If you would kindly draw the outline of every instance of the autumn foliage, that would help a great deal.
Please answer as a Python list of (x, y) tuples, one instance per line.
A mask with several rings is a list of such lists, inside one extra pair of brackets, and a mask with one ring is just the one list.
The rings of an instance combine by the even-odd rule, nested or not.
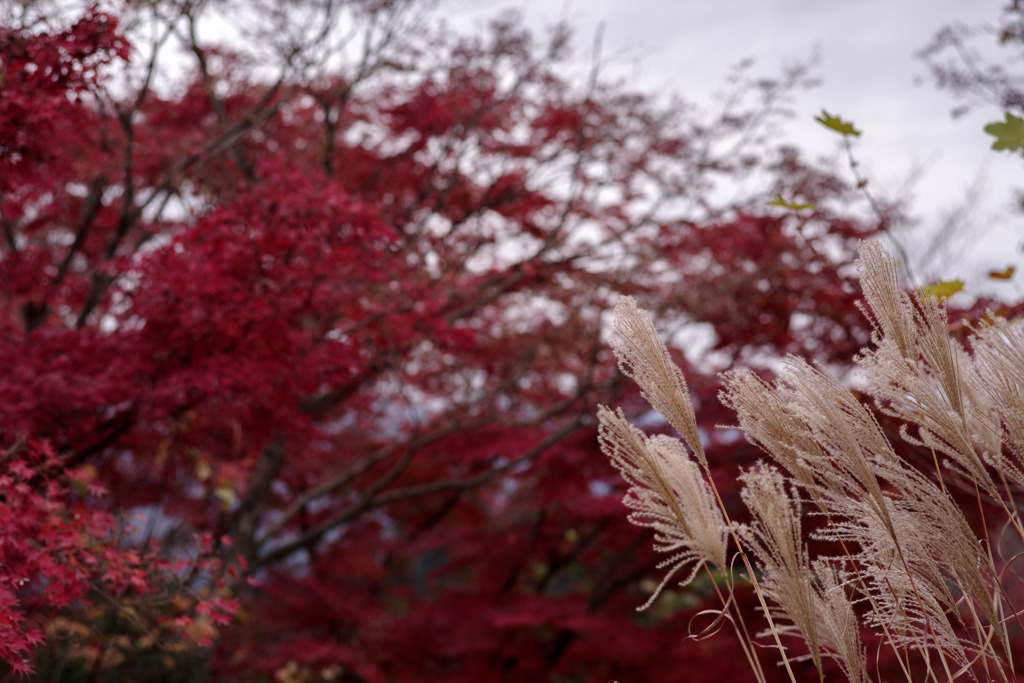
[[(653, 611), (631, 618), (658, 577), (648, 541), (622, 519), (623, 484), (598, 451), (593, 406), (612, 402), (641, 417), (645, 410), (607, 348), (609, 313), (618, 294), (633, 294), (672, 334), (695, 335), (690, 355), (674, 354), (686, 367), (712, 467), (731, 481), (749, 449), (712, 425), (726, 420), (715, 400), (715, 372), (736, 363), (763, 369), (784, 352), (838, 364), (870, 340), (850, 266), (857, 241), (891, 225), (897, 213), (862, 222), (849, 186), (777, 141), (776, 127), (806, 72), (796, 68), (770, 80), (739, 68), (713, 108), (659, 99), (621, 85), (599, 54), (581, 59), (563, 26), (538, 38), (513, 15), (501, 15), (475, 34), (444, 27), (423, 3), (383, 0), (264, 2), (161, 0), (38, 12), (29, 5), (8, 10), (0, 36), (0, 403), (3, 407), (0, 526), (0, 655), (14, 671), (51, 681), (78, 671), (94, 680), (611, 680), (652, 680), (676, 666), (717, 681), (745, 675), (746, 665), (726, 644), (685, 639), (711, 587), (668, 593)], [(775, 195), (816, 206), (799, 212), (766, 205)], [(739, 589), (740, 606), (755, 614), (752, 595)]]

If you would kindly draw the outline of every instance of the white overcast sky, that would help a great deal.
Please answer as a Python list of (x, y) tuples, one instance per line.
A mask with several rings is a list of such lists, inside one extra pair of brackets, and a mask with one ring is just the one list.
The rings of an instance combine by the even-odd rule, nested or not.
[(932, 84), (925, 64), (914, 56), (941, 27), (954, 22), (994, 24), (1007, 0), (674, 0), (518, 0), (513, 2), (452, 0), (444, 3), (455, 22), (481, 22), (501, 9), (518, 8), (534, 28), (567, 18), (575, 30), (579, 50), (585, 54), (599, 24), (604, 24), (603, 54), (633, 54), (638, 87), (674, 91), (699, 104), (708, 102), (730, 65), (752, 56), (765, 76), (777, 72), (782, 65), (816, 52), (820, 57), (816, 74), (823, 84), (800, 98), (787, 138), (811, 154), (835, 154), (837, 137), (812, 120), (822, 108), (851, 120), (865, 133), (857, 143), (857, 154), (874, 190), (898, 194), (916, 168), (922, 172), (913, 188), (913, 211), (927, 227), (960, 202), (981, 174), (985, 187), (972, 219), (972, 251), (960, 265), (954, 260), (944, 277), (962, 277), (992, 292), (977, 274), (1014, 263), (1023, 271), (1020, 247), (1024, 239), (1024, 217), (1013, 209), (1013, 188), (1024, 187), (1024, 159), (989, 151), (991, 140), (981, 128), (1001, 115), (984, 106), (957, 120), (949, 115), (956, 102)]

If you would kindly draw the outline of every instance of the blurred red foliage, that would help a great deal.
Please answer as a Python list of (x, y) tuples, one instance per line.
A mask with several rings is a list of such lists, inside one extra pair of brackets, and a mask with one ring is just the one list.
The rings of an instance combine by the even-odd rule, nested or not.
[[(635, 294), (671, 335), (700, 326), (708, 353), (686, 368), (715, 466), (732, 477), (747, 449), (713, 425), (731, 420), (717, 404), (715, 371), (735, 362), (763, 365), (787, 352), (838, 364), (868, 340), (850, 262), (857, 242), (877, 229), (853, 218), (851, 188), (774, 140), (774, 127), (806, 72), (796, 68), (773, 80), (734, 73), (725, 109), (714, 115), (638, 93), (607, 78), (598, 59), (580, 67), (563, 26), (540, 39), (507, 14), (477, 35), (460, 35), (411, 2), (164, 2), (118, 4), (117, 18), (91, 8), (63, 23), (25, 12), (0, 33), (3, 76), (0, 100), (0, 382), (5, 506), (0, 516), (0, 656), (17, 670), (47, 633), (37, 664), (41, 681), (70, 666), (86, 666), (102, 680), (251, 680), (262, 674), (282, 680), (662, 680), (665, 671), (687, 671), (687, 680), (729, 680), (747, 667), (726, 639), (695, 642), (684, 637), (706, 594), (670, 592), (651, 612), (633, 616), (657, 570), (649, 541), (624, 520), (619, 479), (596, 449), (593, 410), (598, 402), (643, 408), (606, 348), (609, 312), (618, 293)], [(801, 214), (765, 206), (779, 194), (818, 206)], [(243, 39), (212, 42), (206, 21)]]

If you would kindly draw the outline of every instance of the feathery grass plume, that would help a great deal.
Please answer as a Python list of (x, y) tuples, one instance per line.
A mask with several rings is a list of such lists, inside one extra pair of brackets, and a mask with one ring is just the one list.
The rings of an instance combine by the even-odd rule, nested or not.
[[(956, 348), (958, 366), (963, 379), (962, 391), (965, 398), (967, 429), (970, 439), (986, 464), (994, 467), (998, 473), (1004, 469), (1000, 466), (1004, 435), (1000, 426), (1002, 414), (1013, 413), (1014, 409), (1012, 405), (1000, 404), (1002, 398), (992, 391), (995, 387), (988, 387), (988, 379), (982, 377), (980, 365), (982, 361), (976, 350), (979, 343), (977, 337), (972, 337), (971, 342), (974, 353), (973, 358), (961, 345)], [(988, 377), (997, 384), (1007, 379), (1006, 375)], [(1024, 420), (1024, 414), (1018, 413), (1010, 419)], [(1012, 450), (1012, 445), (1007, 443), (1008, 447)]]
[(1024, 331), (1001, 318), (990, 316), (975, 332), (972, 343), (979, 385), (990, 399), (989, 410), (993, 417), (992, 429), (999, 434), (1000, 442), (1004, 442), (1013, 458), (1004, 457), (1000, 448), (992, 448), (987, 452), (996, 467), (1010, 475), (1018, 485), (1024, 487)]
[[(822, 674), (815, 587), (812, 580), (807, 550), (804, 545), (800, 519), (800, 500), (787, 489), (784, 478), (777, 469), (767, 466), (755, 466), (739, 476), (744, 485), (740, 496), (752, 514), (753, 524), (738, 526), (739, 536), (760, 561), (764, 576), (760, 582), (766, 597), (782, 609), (772, 614), (779, 633), (789, 633), (794, 627), (807, 644), (810, 656), (817, 670)], [(786, 620), (791, 621), (792, 627), (786, 625)]]
[[(775, 383), (773, 401), (764, 401), (765, 386), (734, 374), (730, 387), (731, 401), (740, 416), (741, 429), (762, 431), (766, 422), (798, 425), (797, 438), (804, 437), (795, 478), (831, 523), (816, 536), (822, 540), (839, 541), (860, 552), (851, 558), (867, 571), (866, 576), (888, 575), (896, 561), (898, 570), (908, 575), (917, 592), (897, 593), (883, 580), (871, 584), (865, 592), (880, 625), (893, 622), (896, 645), (917, 647), (919, 634), (934, 626), (936, 642), (955, 651), (962, 665), (968, 653), (961, 647), (953, 625), (944, 625), (945, 613), (956, 614), (959, 597), (967, 593), (988, 626), (998, 623), (997, 606), (992, 600), (994, 572), (989, 559), (960, 511), (937, 484), (899, 460), (874, 418), (854, 396), (833, 377), (794, 358), (787, 361), (787, 372)], [(921, 602), (920, 609), (908, 610), (894, 604), (909, 597)], [(947, 588), (950, 583), (959, 588), (958, 594)]]
[(857, 304), (873, 328), (872, 341), (887, 340), (895, 346), (899, 356), (912, 363), (916, 361), (917, 353), (916, 330), (913, 305), (910, 298), (898, 285), (898, 262), (889, 256), (878, 242), (862, 242), (859, 252), (862, 266), (861, 286), (865, 301)]
[[(632, 378), (638, 385), (644, 398), (670, 422), (699, 461), (708, 480), (703, 483), (713, 495), (727, 529), (738, 545), (739, 540), (732, 528), (725, 506), (714, 484), (698, 430), (694, 410), (683, 373), (673, 361), (647, 313), (639, 309), (633, 297), (621, 296), (616, 306), (615, 326), (622, 339), (612, 343), (623, 374)], [(754, 571), (741, 546), (739, 554), (770, 625), (772, 619)], [(737, 614), (739, 629), (742, 633), (741, 642), (747, 633), (741, 614)], [(788, 661), (784, 659), (783, 664), (794, 683), (795, 679)], [(775, 642), (780, 651), (784, 652), (784, 647), (776, 634)], [(754, 658), (752, 666), (759, 666)]]
[[(805, 460), (817, 483), (815, 500), (833, 523), (818, 534), (825, 540), (842, 540), (850, 547), (861, 549), (855, 559), (862, 566), (887, 578), (873, 585), (872, 610), (882, 614), (877, 623), (895, 623), (896, 645), (915, 645), (897, 634), (910, 633), (915, 638), (932, 627), (936, 645), (949, 649), (963, 665), (972, 647), (965, 647), (955, 625), (942, 616), (949, 613), (960, 627), (958, 602), (965, 594), (990, 627), (998, 623), (997, 606), (993, 600), (995, 572), (986, 553), (960, 510), (939, 485), (898, 458), (872, 414), (832, 376), (793, 359), (788, 364), (789, 372), (779, 381), (779, 390), (793, 414), (808, 426), (826, 457)], [(894, 591), (891, 578), (894, 562), (913, 590), (905, 595)], [(894, 603), (909, 597), (919, 602), (917, 611)]]
[[(692, 564), (689, 578), (708, 561), (726, 573), (727, 537), (735, 540), (787, 669), (791, 656), (778, 638), (782, 635), (802, 636), (822, 679), (824, 657), (834, 658), (850, 681), (870, 682), (862, 631), (874, 631), (895, 654), (907, 680), (1011, 680), (1015, 675), (1012, 624), (1024, 629), (1002, 583), (1010, 575), (996, 563), (997, 546), (987, 535), (999, 523), (986, 511), (984, 498), (996, 502), (1024, 540), (1015, 500), (1024, 484), (1024, 330), (992, 315), (971, 332), (972, 355), (950, 337), (944, 304), (925, 291), (913, 298), (899, 288), (895, 261), (876, 244), (861, 244), (862, 309), (873, 326), (872, 345), (854, 359), (872, 382), (866, 391), (877, 411), (898, 419), (903, 440), (932, 454), (935, 469), (900, 457), (870, 408), (822, 367), (789, 357), (779, 378), (770, 384), (748, 371), (725, 372), (721, 401), (737, 413), (739, 428), (783, 469), (760, 464), (742, 474), (742, 497), (752, 516), (749, 525), (732, 525), (710, 475), (684, 379), (655, 332), (649, 317), (628, 296), (619, 301), (616, 326), (624, 339), (615, 347), (623, 372), (636, 380), (648, 401), (674, 425), (700, 461), (699, 467), (679, 440), (646, 436), (626, 421), (623, 413), (600, 407), (602, 448), (633, 488), (625, 499), (632, 522), (654, 528), (660, 549), (674, 553), (668, 578)], [(979, 539), (953, 491), (975, 491), (985, 536)], [(808, 540), (829, 542), (826, 547), (806, 543), (804, 514), (822, 518)], [(831, 556), (819, 550), (837, 545), (843, 552)], [(747, 551), (760, 562), (753, 570)], [(944, 469), (934, 452), (946, 455)], [(752, 658), (755, 676), (765, 679)]]
[[(787, 410), (774, 387), (749, 370), (723, 372), (724, 390), (719, 393), (719, 398), (722, 403), (737, 413), (740, 428), (750, 442), (768, 454), (797, 480), (806, 485), (811, 484), (811, 474), (807, 467), (800, 462), (804, 458), (814, 459), (824, 457), (822, 451), (805, 425)], [(719, 428), (728, 428), (722, 424)]]
[[(936, 586), (941, 586), (941, 576), (915, 577), (918, 567), (907, 559), (900, 544), (900, 535), (913, 531), (908, 520), (899, 528), (895, 496), (891, 495), (881, 473), (899, 469), (889, 444), (867, 412), (851, 393), (829, 375), (795, 359), (789, 359), (786, 372), (776, 386), (785, 403), (795, 416), (807, 425), (826, 458), (805, 459), (805, 465), (813, 471), (818, 499), (832, 523), (818, 535), (825, 540), (842, 541), (846, 547), (859, 549), (853, 559), (873, 578), (877, 569), (883, 574), (899, 572), (910, 577), (909, 582), (920, 594), (887, 592), (883, 580), (870, 584), (873, 609), (898, 622), (890, 627), (897, 637), (897, 645), (918, 647), (918, 640), (908, 643), (902, 636), (906, 631), (918, 637), (922, 632), (914, 617), (919, 613), (933, 615), (928, 606), (952, 604), (953, 600), (943, 600), (935, 594)], [(934, 636), (935, 643), (947, 644), (952, 629), (936, 623), (941, 632)], [(908, 597), (922, 603), (919, 610), (906, 610), (903, 603)], [(937, 609), (939, 618), (944, 611)]]
[[(945, 578), (955, 585), (957, 577), (946, 567), (934, 542), (941, 540), (941, 536), (928, 538), (927, 534), (935, 520), (924, 521), (915, 518), (914, 511), (894, 504), (889, 514), (900, 534), (894, 538), (878, 517), (868, 514), (861, 520), (847, 520), (835, 523), (815, 537), (825, 540), (842, 540), (846, 546), (860, 549), (853, 556), (861, 582), (857, 587), (862, 598), (871, 604), (865, 614), (865, 623), (873, 628), (886, 630), (886, 636), (893, 647), (936, 652), (961, 666), (968, 662), (972, 654), (980, 651), (984, 644), (974, 645), (965, 634), (964, 624), (959, 619), (957, 604), (960, 596), (944, 583)], [(950, 554), (959, 554), (959, 549), (951, 547)]]
[(883, 520), (887, 520), (887, 505), (875, 470), (886, 462), (893, 462), (897, 459), (888, 442), (868, 412), (851, 392), (840, 384), (833, 376), (798, 359), (787, 358), (785, 374), (775, 383), (777, 393), (791, 415), (808, 429), (822, 457), (803, 458), (803, 464), (812, 471), (814, 478), (840, 496), (854, 489), (864, 496), (866, 501)]
[(633, 524), (651, 528), (655, 533), (655, 549), (673, 555), (659, 564), (658, 568), (671, 567), (651, 597), (640, 609), (646, 609), (675, 575), (689, 567), (689, 574), (678, 583), (687, 585), (706, 562), (721, 571), (727, 571), (727, 526), (698, 464), (691, 459), (685, 447), (676, 439), (663, 435), (649, 437), (629, 423), (621, 411), (614, 412), (602, 405), (599, 409), (599, 440), (603, 450), (631, 487), (622, 502), (633, 511), (628, 518)]
[(615, 307), (615, 326), (621, 338), (612, 343), (621, 371), (641, 388), (642, 395), (652, 407), (664, 416), (695, 454), (707, 472), (708, 465), (697, 427), (694, 409), (683, 373), (674, 362), (656, 330), (648, 314), (637, 306), (632, 296), (621, 296)]
[(833, 659), (837, 661), (851, 683), (867, 683), (870, 679), (867, 672), (865, 649), (860, 640), (860, 626), (854, 606), (847, 593), (847, 585), (855, 584), (855, 579), (848, 574), (842, 574), (826, 560), (818, 559), (812, 563), (813, 571), (819, 582), (819, 590), (816, 595), (817, 608), (815, 614), (819, 621), (818, 631), (820, 640)]
[(868, 305), (862, 308), (876, 330), (871, 337), (877, 348), (862, 351), (856, 362), (875, 384), (872, 392), (880, 411), (917, 427), (917, 436), (911, 435), (906, 423), (901, 429), (901, 436), (909, 443), (943, 453), (951, 458), (956, 473), (978, 484), (994, 499), (999, 499), (997, 488), (973, 443), (967, 425), (967, 407), (963, 389), (965, 380), (959, 369), (964, 355), (950, 336), (945, 308), (935, 295), (925, 291), (919, 292), (913, 302), (892, 277), (897, 262), (875, 243), (863, 243), (860, 248), (862, 268), (862, 285)]

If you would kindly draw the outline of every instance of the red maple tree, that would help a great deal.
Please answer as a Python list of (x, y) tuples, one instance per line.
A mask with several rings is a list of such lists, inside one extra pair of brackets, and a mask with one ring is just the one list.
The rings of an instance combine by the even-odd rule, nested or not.
[[(1, 391), (6, 509), (0, 519), (0, 656), (22, 674), (29, 651), (48, 636), (36, 664), (41, 681), (78, 666), (101, 680), (250, 680), (261, 674), (284, 680), (654, 680), (673, 665), (718, 681), (747, 670), (728, 642), (683, 639), (706, 594), (670, 592), (651, 612), (629, 619), (657, 572), (649, 541), (623, 519), (620, 481), (597, 450), (593, 406), (608, 402), (643, 409), (606, 346), (608, 314), (618, 293), (634, 294), (674, 333), (701, 328), (707, 353), (687, 370), (715, 467), (731, 474), (742, 455), (715, 398), (715, 371), (737, 362), (760, 366), (786, 352), (840, 364), (868, 340), (850, 266), (856, 242), (886, 226), (854, 220), (848, 185), (773, 140), (790, 92), (804, 81), (800, 68), (768, 80), (739, 69), (714, 113), (639, 93), (606, 77), (599, 56), (580, 66), (564, 26), (539, 39), (513, 15), (502, 15), (476, 36), (452, 32), (416, 2), (305, 0), (301, 3), (162, 0), (46, 18), (26, 8), (0, 32)], [(799, 213), (765, 205), (777, 195), (817, 206)]]

